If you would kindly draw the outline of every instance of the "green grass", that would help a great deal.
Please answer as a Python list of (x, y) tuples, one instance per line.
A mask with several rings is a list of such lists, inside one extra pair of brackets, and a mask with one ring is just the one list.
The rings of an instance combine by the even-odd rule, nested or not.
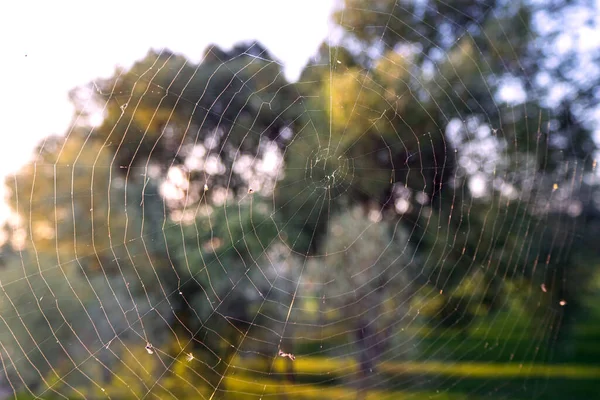
[[(583, 365), (563, 364), (551, 364), (547, 365), (510, 363), (454, 362), (439, 362), (435, 361), (423, 362), (407, 361), (409, 362), (383, 362), (377, 366), (377, 371), (391, 375), (416, 374), (432, 374), (440, 376), (450, 376), (497, 379), (510, 378), (528, 378), (532, 377), (543, 378), (586, 379), (600, 379), (600, 366), (595, 367)], [(302, 375), (324, 375), (333, 376), (354, 373), (358, 372), (358, 365), (354, 359), (335, 359), (312, 356), (314, 357), (298, 358), (293, 362), (295, 372)], [(232, 361), (235, 369), (248, 372), (259, 371), (265, 366), (263, 362), (256, 360), (244, 360), (237, 358)], [(285, 373), (288, 367), (289, 360), (279, 359), (273, 365), (272, 372)]]
[[(227, 376), (225, 383), (227, 398), (238, 399), (275, 398), (298, 399), (349, 399), (356, 400), (358, 391), (345, 387), (324, 387), (319, 385), (305, 384), (289, 384), (267, 379), (257, 381), (249, 375)], [(466, 394), (441, 392), (437, 391), (421, 391), (417, 392), (394, 390), (371, 390), (366, 393), (365, 400), (381, 400), (403, 399), (422, 400), (428, 399), (447, 400), (474, 400), (483, 399), (483, 397), (470, 396)]]
[[(590, 399), (597, 395), (600, 385), (600, 368), (581, 365), (522, 365), (515, 363), (475, 363), (471, 362), (457, 363), (429, 362), (385, 362), (378, 365), (377, 372), (380, 378), (388, 378), (388, 390), (370, 390), (366, 398), (439, 399), (455, 400), (487, 398), (526, 399), (536, 398), (559, 399)], [(298, 358), (292, 363), (296, 374), (296, 384), (286, 382), (287, 361), (282, 359), (275, 362), (268, 379), (257, 371), (264, 370), (265, 365), (253, 360), (234, 360), (236, 367), (233, 374), (227, 377), (226, 390), (235, 392), (237, 396), (244, 392), (250, 399), (253, 395), (274, 396), (286, 394), (291, 399), (355, 398), (357, 392), (350, 387), (341, 385), (342, 381), (348, 383), (358, 370), (356, 362), (346, 359), (334, 360), (322, 357), (308, 357), (304, 359)]]
[[(378, 364), (374, 371), (376, 386), (364, 393), (364, 399), (463, 400), (499, 399), (522, 400), (538, 399), (551, 400), (585, 400), (597, 398), (600, 390), (600, 305), (571, 327), (570, 336), (558, 342), (550, 335), (548, 326), (537, 327), (534, 323), (510, 314), (500, 314), (463, 332), (451, 329), (434, 329), (426, 325), (411, 325), (400, 332), (417, 348), (410, 359), (399, 357), (393, 351), (385, 355), (386, 360)], [(273, 363), (267, 359), (234, 357), (226, 376), (215, 395), (214, 399), (357, 399), (358, 364), (354, 357), (332, 357), (330, 351), (337, 347), (337, 354), (347, 354), (356, 350), (354, 346), (355, 337), (346, 331), (330, 328), (299, 332), (304, 339), (294, 341), (295, 362), (279, 357)], [(214, 390), (205, 386), (203, 392), (210, 396)], [(542, 332), (543, 336), (536, 336), (530, 332)]]
[[(574, 324), (568, 339), (557, 342), (549, 333), (549, 326), (538, 328), (534, 322), (507, 313), (471, 327), (466, 333), (450, 329), (437, 330), (425, 325), (406, 327), (403, 333), (415, 342), (418, 350), (410, 361), (392, 360), (393, 354), (385, 355), (389, 359), (378, 365), (375, 372), (381, 381), (380, 390), (369, 390), (365, 399), (443, 399), (447, 400), (512, 399), (585, 400), (598, 397), (600, 390), (600, 304), (596, 310), (587, 314), (586, 319)], [(338, 358), (323, 356), (328, 349), (343, 346), (352, 349), (353, 336), (333, 329), (305, 333), (304, 340), (295, 341), (296, 360), (277, 359), (274, 364), (266, 366), (256, 359), (234, 359), (234, 374), (226, 378), (227, 398), (241, 398), (242, 393), (251, 398), (321, 399), (356, 399), (356, 390), (351, 387), (357, 376), (358, 366), (354, 358)], [(285, 382), (291, 365), (295, 374), (295, 383)]]

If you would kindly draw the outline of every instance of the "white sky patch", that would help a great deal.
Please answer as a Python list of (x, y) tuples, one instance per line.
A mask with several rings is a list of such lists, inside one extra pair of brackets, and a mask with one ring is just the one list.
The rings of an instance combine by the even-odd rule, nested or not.
[(564, 54), (572, 50), (574, 45), (572, 36), (567, 34), (562, 34), (557, 38), (556, 43), (555, 51), (559, 54)]
[(400, 214), (404, 214), (410, 210), (410, 203), (407, 199), (401, 198), (400, 198), (395, 201), (395, 207), (396, 211)]
[(498, 100), (511, 104), (516, 104), (523, 103), (527, 99), (527, 95), (525, 91), (521, 82), (517, 79), (506, 79), (503, 84), (500, 88), (498, 96)]
[(485, 196), (487, 192), (487, 186), (486, 181), (484, 176), (478, 174), (468, 179), (468, 186), (470, 191), (473, 196), (477, 198)]
[(181, 169), (177, 167), (171, 167), (167, 174), (167, 181), (162, 184), (160, 190), (162, 195), (167, 199), (180, 200), (185, 197), (185, 192), (189, 186), (189, 182)]
[(201, 145), (195, 145), (190, 154), (185, 161), (185, 166), (190, 170), (197, 170), (201, 168), (203, 164), (203, 158), (206, 153), (206, 149)]
[(283, 157), (277, 148), (276, 144), (270, 144), (267, 148), (263, 157), (258, 164), (258, 172), (274, 177), (278, 173), (280, 168), (283, 163)]
[(371, 222), (376, 223), (381, 221), (383, 216), (380, 210), (372, 209), (370, 211), (369, 209), (368, 217)]
[(519, 194), (517, 189), (511, 184), (500, 178), (495, 178), (493, 184), (494, 188), (499, 191), (501, 195), (511, 200), (517, 199)]
[(417, 192), (415, 195), (415, 199), (419, 204), (424, 205), (429, 201), (429, 197), (426, 193), (422, 192)]
[(226, 172), (226, 168), (221, 161), (218, 155), (209, 155), (206, 159), (203, 168), (207, 174), (212, 175), (222, 174)]

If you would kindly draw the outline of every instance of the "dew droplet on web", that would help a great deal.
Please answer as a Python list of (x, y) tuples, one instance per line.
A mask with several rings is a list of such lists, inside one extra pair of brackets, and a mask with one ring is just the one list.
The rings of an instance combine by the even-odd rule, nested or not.
[(560, 306), (564, 306), (568, 303), (564, 300), (562, 300), (559, 302)]

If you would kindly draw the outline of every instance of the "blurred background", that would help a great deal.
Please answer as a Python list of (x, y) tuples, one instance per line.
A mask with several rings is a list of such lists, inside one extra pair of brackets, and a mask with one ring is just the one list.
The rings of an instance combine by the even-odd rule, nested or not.
[(241, 1), (206, 2), (27, 2), (3, 5), (5, 47), (0, 65), (5, 78), (0, 156), (3, 201), (0, 210), (0, 399), (170, 399), (583, 399), (598, 398), (600, 383), (600, 185), (597, 163), (600, 140), (600, 3), (596, 0), (452, 1), (371, 0)]

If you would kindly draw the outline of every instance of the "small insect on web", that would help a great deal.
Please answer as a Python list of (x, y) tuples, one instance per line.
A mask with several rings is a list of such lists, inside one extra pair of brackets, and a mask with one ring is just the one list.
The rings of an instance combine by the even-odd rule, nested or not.
[(279, 349), (278, 355), (285, 358), (288, 358), (293, 361), (295, 360), (295, 356), (291, 353), (286, 353), (280, 350)]

